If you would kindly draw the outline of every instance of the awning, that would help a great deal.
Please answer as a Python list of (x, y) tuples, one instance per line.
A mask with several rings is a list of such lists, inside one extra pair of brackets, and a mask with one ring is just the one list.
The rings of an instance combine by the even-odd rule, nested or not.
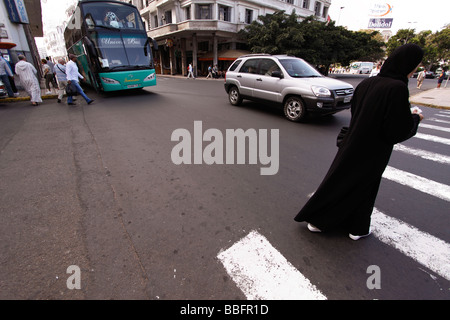
[(15, 43), (5, 42), (0, 42), (0, 49), (10, 49), (16, 46), (16, 44)]
[[(221, 61), (233, 61), (243, 55), (250, 54), (250, 52), (249, 51), (241, 50), (224, 50), (218, 52), (218, 60)], [(198, 58), (199, 61), (212, 61), (214, 57), (214, 53), (213, 52), (209, 52), (204, 55)]]

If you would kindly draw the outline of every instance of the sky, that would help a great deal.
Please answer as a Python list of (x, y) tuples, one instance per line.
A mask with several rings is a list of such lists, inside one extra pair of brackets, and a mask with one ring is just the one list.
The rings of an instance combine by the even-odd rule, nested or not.
[[(384, 0), (331, 0), (331, 5), (329, 10), (329, 14), (332, 20), (336, 21), (337, 25), (341, 26), (345, 26), (349, 29), (355, 31), (368, 28), (369, 19), (374, 17), (369, 16), (369, 10), (376, 4), (389, 4), (392, 8), (392, 12), (385, 16), (393, 19), (391, 30), (394, 35), (400, 29), (415, 29), (416, 33), (426, 30), (430, 30), (433, 32), (441, 31), (446, 24), (450, 24), (450, 0)], [(375, 29), (381, 31), (384, 29)]]
[[(393, 22), (391, 30), (394, 34), (400, 29), (405, 29), (409, 28), (414, 29), (418, 32), (425, 30), (440, 31), (445, 24), (450, 24), (450, 0), (366, 0), (331, 0), (331, 5), (329, 11), (329, 16), (339, 25), (348, 27), (351, 30), (367, 29), (370, 17), (369, 10), (375, 4), (388, 4), (392, 7), (392, 11), (387, 17), (393, 18)], [(41, 0), (43, 22), (50, 26), (54, 21), (58, 22), (64, 15), (65, 10), (72, 4), (77, 2), (77, 0)], [(376, 29), (381, 31), (384, 29)]]

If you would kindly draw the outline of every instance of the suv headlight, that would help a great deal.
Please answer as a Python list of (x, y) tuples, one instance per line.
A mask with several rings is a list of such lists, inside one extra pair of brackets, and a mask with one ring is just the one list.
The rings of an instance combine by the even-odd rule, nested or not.
[(311, 89), (316, 96), (319, 97), (330, 97), (331, 95), (331, 91), (328, 89), (324, 87), (318, 86), (311, 86)]

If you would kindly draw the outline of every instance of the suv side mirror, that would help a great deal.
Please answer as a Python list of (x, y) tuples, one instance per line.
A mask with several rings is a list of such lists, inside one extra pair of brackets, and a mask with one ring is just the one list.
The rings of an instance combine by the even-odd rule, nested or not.
[(272, 77), (276, 77), (282, 79), (284, 78), (284, 77), (281, 71), (272, 71), (271, 77), (272, 75)]

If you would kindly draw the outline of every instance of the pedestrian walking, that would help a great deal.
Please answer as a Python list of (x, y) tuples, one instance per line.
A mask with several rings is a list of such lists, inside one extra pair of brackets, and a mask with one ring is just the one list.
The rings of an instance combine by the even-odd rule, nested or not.
[(306, 221), (309, 231), (316, 232), (345, 229), (351, 239), (357, 240), (370, 234), (370, 226), (371, 216), (383, 173), (389, 161), (394, 144), (407, 140), (416, 133), (419, 123), (424, 117), (420, 114), (411, 112), (409, 101), (408, 80), (423, 59), (423, 50), (415, 44), (406, 44), (396, 49), (388, 58), (383, 65), (378, 76), (369, 78), (362, 81), (355, 90), (351, 107), (351, 118), (348, 130), (324, 179), (314, 194), (307, 202), (294, 219), (299, 222)]
[(208, 67), (208, 74), (206, 78), (206, 79), (211, 78), (212, 78), (212, 68), (210, 64)]
[(55, 64), (53, 62), (50, 57), (46, 57), (47, 63), (50, 69), (50, 71), (53, 75), (52, 79), (51, 81), (54, 86), (55, 89), (59, 87), (58, 86), (56, 79), (56, 74), (54, 70), (54, 68)]
[(14, 92), (12, 86), (10, 82), (10, 77), (13, 77), (13, 74), (6, 60), (1, 56), (0, 57), (0, 78), (5, 86), (7, 93), (9, 97), (15, 97)]
[(42, 102), (41, 94), (41, 90), (39, 82), (37, 78), (37, 71), (35, 67), (30, 63), (26, 61), (26, 57), (22, 55), (18, 55), (19, 62), (15, 66), (15, 72), (19, 77), (22, 84), (26, 91), (30, 96), (31, 101), (33, 106), (37, 106), (38, 104)]
[(380, 63), (379, 62), (376, 66), (376, 68), (372, 69), (371, 73), (370, 73), (369, 77), (377, 76), (379, 74), (382, 64)]
[(417, 78), (417, 88), (420, 89), (421, 89), (421, 87), (426, 76), (426, 69), (424, 68), (423, 70), (418, 73)]
[(55, 65), (54, 68), (58, 84), (58, 98), (56, 102), (61, 103), (63, 97), (67, 86), (67, 79), (65, 61), (65, 60), (61, 58), (58, 60), (58, 64)]
[[(89, 98), (84, 92), (80, 85), (79, 84), (79, 78), (84, 80), (84, 77), (79, 73), (77, 63), (77, 56), (73, 54), (69, 54), (69, 61), (66, 65), (66, 67), (67, 85), (74, 84), (78, 93), (85, 99), (88, 104), (91, 104), (94, 100)], [(68, 105), (74, 105), (72, 96), (68, 96), (67, 101)]]
[(446, 69), (444, 68), (442, 68), (442, 72), (440, 74), (438, 78), (438, 83), (437, 88), (440, 88), (443, 81), (445, 77), (445, 73)]
[(41, 59), (42, 69), (43, 74), (45, 79), (45, 85), (47, 89), (46, 95), (47, 94), (52, 94), (51, 87), (50, 89), (50, 84), (51, 82), (53, 87), (56, 91), (57, 86), (53, 83), (53, 80), (54, 76), (48, 64), (46, 59)]
[(188, 67), (188, 74), (187, 78), (193, 77), (191, 78), (195, 79), (193, 72), (193, 68), (191, 62)]

